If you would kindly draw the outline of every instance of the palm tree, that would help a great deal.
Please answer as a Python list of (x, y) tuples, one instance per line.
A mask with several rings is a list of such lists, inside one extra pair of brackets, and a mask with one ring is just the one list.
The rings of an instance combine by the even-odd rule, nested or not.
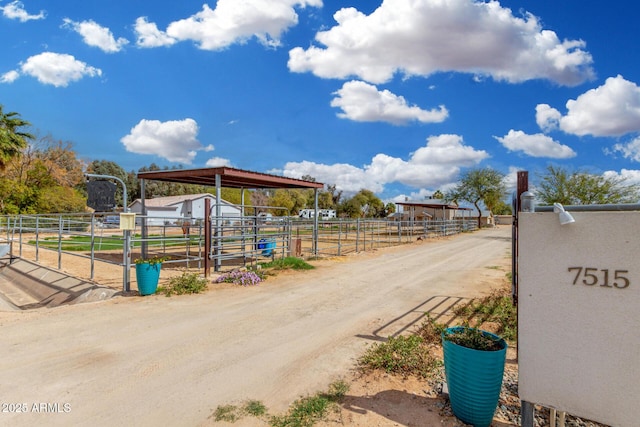
[(14, 112), (4, 113), (2, 105), (0, 103), (0, 170), (4, 170), (9, 161), (20, 154), (22, 149), (26, 148), (29, 140), (36, 138), (31, 134), (26, 132), (21, 132), (19, 128), (32, 125), (30, 123), (20, 118), (18, 113)]

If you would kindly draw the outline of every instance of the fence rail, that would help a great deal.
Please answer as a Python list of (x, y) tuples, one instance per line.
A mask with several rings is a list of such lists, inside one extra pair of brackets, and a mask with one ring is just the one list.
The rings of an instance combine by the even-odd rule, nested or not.
[[(266, 258), (281, 258), (291, 254), (304, 257), (321, 256), (338, 256), (385, 247), (406, 244), (417, 240), (446, 236), (477, 229), (476, 219), (468, 220), (395, 221), (366, 219), (336, 219), (318, 222), (318, 231), (314, 232), (314, 221), (285, 217), (262, 218), (258, 216), (211, 218), (212, 236), (211, 248), (205, 248), (205, 232), (203, 220), (153, 217), (153, 226), (149, 226), (144, 240), (141, 236), (141, 216), (138, 217), (130, 239), (132, 259), (139, 257), (144, 242), (150, 255), (170, 256), (169, 264), (174, 263), (182, 266), (202, 268), (206, 256), (213, 260), (217, 269), (251, 264)], [(99, 262), (124, 267), (125, 263), (122, 257), (125, 240), (123, 233), (119, 228), (118, 216), (111, 213), (34, 215), (0, 216), (0, 238), (12, 243), (13, 254), (18, 257), (31, 258), (38, 262), (43, 251), (57, 253), (57, 269), (63, 269), (63, 254), (89, 260), (88, 279), (94, 280), (95, 264)]]

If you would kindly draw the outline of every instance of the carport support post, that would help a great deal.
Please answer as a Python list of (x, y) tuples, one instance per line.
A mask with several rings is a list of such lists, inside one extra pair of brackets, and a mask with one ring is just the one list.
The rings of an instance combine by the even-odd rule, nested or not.
[(222, 215), (221, 210), (221, 175), (217, 173), (215, 177), (216, 193), (216, 239), (215, 244), (216, 250), (215, 265), (214, 267), (216, 272), (219, 272), (221, 267), (222, 241), (221, 216)]
[(317, 256), (318, 252), (318, 228), (319, 224), (318, 213), (318, 189), (314, 188), (314, 221), (313, 244), (313, 248), (314, 256)]
[(145, 190), (145, 179), (140, 179), (141, 197), (141, 240), (141, 257), (146, 260), (147, 256), (147, 236), (148, 234), (146, 225), (147, 223), (147, 213), (145, 199), (146, 199)]
[(210, 275), (211, 265), (211, 221), (210, 217), (211, 207), (211, 201), (209, 198), (205, 198), (204, 203), (204, 243), (205, 247), (204, 266), (204, 274), (207, 279)]

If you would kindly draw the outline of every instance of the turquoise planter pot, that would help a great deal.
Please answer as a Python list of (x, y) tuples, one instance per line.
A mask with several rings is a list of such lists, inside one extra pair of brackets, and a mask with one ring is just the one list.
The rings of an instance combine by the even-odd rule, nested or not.
[(140, 295), (150, 295), (156, 293), (161, 267), (161, 263), (149, 264), (151, 263), (140, 263), (136, 265), (136, 277), (138, 289)]
[(451, 406), (454, 414), (462, 421), (477, 427), (487, 427), (491, 424), (499, 399), (505, 365), (507, 345), (504, 339), (483, 330), (483, 334), (492, 336), (500, 342), (502, 349), (495, 351), (483, 351), (466, 348), (445, 339), (446, 335), (463, 327), (447, 328), (443, 333), (443, 345), (445, 372)]

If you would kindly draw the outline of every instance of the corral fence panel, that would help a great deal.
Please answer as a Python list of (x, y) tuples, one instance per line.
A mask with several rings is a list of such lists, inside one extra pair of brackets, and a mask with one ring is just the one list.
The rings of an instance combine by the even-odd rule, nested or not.
[[(167, 256), (171, 259), (165, 263), (181, 267), (202, 269), (207, 255), (221, 269), (231, 269), (289, 256), (309, 257), (339, 256), (386, 247), (410, 243), (415, 241), (448, 236), (477, 229), (476, 220), (393, 221), (382, 219), (335, 219), (318, 221), (318, 231), (314, 233), (315, 221), (289, 217), (266, 217), (257, 215), (237, 217), (211, 217), (212, 237), (211, 248), (205, 248), (205, 225), (202, 219), (146, 217), (147, 234), (141, 232), (142, 216), (138, 215), (130, 240), (132, 261), (141, 256), (143, 243), (147, 245), (147, 256)], [(81, 214), (11, 215), (0, 216), (0, 240), (11, 242), (13, 255), (38, 262), (43, 251), (57, 254), (54, 268), (63, 269), (63, 254), (87, 260), (88, 279), (94, 280), (95, 262), (102, 262), (122, 267), (126, 265), (123, 255), (125, 241), (117, 213), (89, 213)]]

